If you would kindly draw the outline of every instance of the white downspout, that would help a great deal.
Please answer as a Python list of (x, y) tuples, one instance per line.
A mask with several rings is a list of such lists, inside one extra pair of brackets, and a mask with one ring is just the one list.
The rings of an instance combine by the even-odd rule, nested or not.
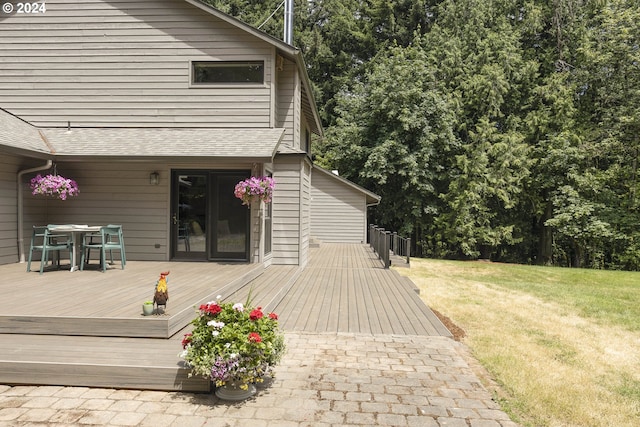
[(51, 168), (53, 164), (53, 160), (48, 160), (45, 165), (24, 170), (18, 172), (17, 179), (17, 228), (17, 242), (19, 250), (19, 262), (24, 264), (25, 258), (23, 240), (24, 240), (23, 223), (23, 200), (22, 179), (23, 175), (30, 173), (46, 170)]

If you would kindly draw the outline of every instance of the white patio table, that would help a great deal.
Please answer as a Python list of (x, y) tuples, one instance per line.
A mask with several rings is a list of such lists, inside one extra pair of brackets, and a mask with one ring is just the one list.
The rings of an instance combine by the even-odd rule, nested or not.
[(99, 232), (102, 226), (95, 226), (72, 224), (66, 224), (62, 225), (48, 226), (49, 230), (58, 234), (70, 234), (72, 243), (71, 266), (70, 271), (72, 272), (79, 269), (78, 261), (79, 257), (77, 255), (78, 251), (82, 249), (82, 234)]

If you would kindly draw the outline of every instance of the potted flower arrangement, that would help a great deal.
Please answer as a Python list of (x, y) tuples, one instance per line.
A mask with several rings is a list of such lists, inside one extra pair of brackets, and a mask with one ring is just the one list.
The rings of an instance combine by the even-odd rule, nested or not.
[(234, 195), (241, 200), (243, 205), (249, 205), (254, 201), (263, 201), (268, 204), (271, 201), (273, 190), (275, 186), (275, 182), (273, 178), (265, 176), (261, 177), (252, 177), (242, 181), (235, 185)]
[(192, 369), (191, 375), (199, 375), (210, 379), (216, 387), (215, 395), (224, 400), (243, 400), (254, 394), (256, 390), (254, 384), (262, 382), (266, 376), (272, 375), (272, 369), (280, 360), (285, 349), (284, 338), (278, 327), (278, 316), (274, 313), (264, 313), (261, 307), (251, 307), (248, 303), (220, 303), (220, 295), (217, 300), (199, 306), (197, 317), (191, 322), (193, 329), (191, 333), (185, 335), (182, 341), (183, 351), (181, 355)]
[(40, 195), (56, 197), (62, 200), (66, 200), (69, 196), (77, 196), (79, 193), (78, 185), (75, 181), (56, 174), (52, 174), (44, 176), (39, 174), (30, 180), (30, 184), (33, 195)]

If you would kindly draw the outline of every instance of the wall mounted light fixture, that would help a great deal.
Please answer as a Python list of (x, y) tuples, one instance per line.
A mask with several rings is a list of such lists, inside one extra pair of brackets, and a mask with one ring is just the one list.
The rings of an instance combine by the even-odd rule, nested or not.
[(159, 185), (160, 174), (157, 172), (152, 172), (149, 176), (149, 181), (150, 185)]

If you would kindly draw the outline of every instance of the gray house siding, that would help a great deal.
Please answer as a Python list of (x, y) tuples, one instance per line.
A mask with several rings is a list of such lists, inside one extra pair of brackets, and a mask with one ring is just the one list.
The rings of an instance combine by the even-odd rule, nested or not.
[(294, 81), (296, 74), (295, 64), (289, 61), (282, 59), (282, 71), (278, 71), (277, 90), (276, 94), (277, 104), (276, 127), (286, 128), (287, 130), (283, 139), (283, 143), (294, 148), (294, 135), (293, 131), (294, 123), (294, 110), (295, 88)]
[[(46, 13), (37, 15), (22, 14), (0, 15), (0, 98), (3, 108), (37, 126), (66, 126), (68, 121), (73, 126), (199, 127), (273, 127), (272, 94), (274, 48), (267, 43), (181, 0), (139, 1), (92, 1), (48, 0)], [(197, 60), (265, 60), (265, 84), (227, 85), (215, 87), (190, 87), (190, 63)]]
[(301, 243), (300, 260), (300, 265), (306, 265), (309, 259), (309, 244), (311, 228), (311, 164), (306, 160), (302, 163), (301, 180), (301, 201), (300, 205), (301, 209), (301, 228), (300, 239)]
[[(42, 166), (44, 162), (26, 159), (0, 151), (0, 265), (19, 262), (18, 225), (18, 204), (17, 175), (22, 170)], [(23, 239), (23, 244), (29, 250), (33, 224), (42, 224), (46, 217), (46, 200), (41, 199), (32, 201), (31, 208), (22, 213), (25, 224)], [(29, 179), (36, 174), (23, 176), (23, 199), (30, 199), (33, 197), (29, 188)]]
[(13, 156), (0, 152), (0, 265), (9, 263), (13, 263), (18, 260), (17, 229), (17, 200), (16, 177), (19, 167), (19, 159)]
[(294, 120), (293, 124), (294, 140), (293, 147), (300, 149), (301, 147), (300, 145), (301, 137), (300, 133), (303, 126), (304, 121), (302, 117), (302, 109), (301, 94), (302, 86), (300, 81), (300, 77), (297, 72), (292, 80), (295, 87), (294, 96)]
[(273, 238), (272, 259), (274, 264), (299, 264), (300, 260), (301, 207), (300, 203), (301, 181), (300, 167), (301, 163), (298, 156), (277, 156), (273, 164), (273, 177), (276, 182), (273, 199)]
[(315, 172), (312, 179), (311, 228), (311, 236), (325, 242), (334, 242), (357, 243), (366, 242), (366, 196), (361, 192), (323, 173)]
[[(31, 225), (58, 224), (81, 224), (96, 225), (119, 224), (123, 225), (128, 260), (168, 260), (168, 208), (169, 192), (168, 172), (163, 173), (167, 166), (155, 164), (93, 162), (58, 164), (57, 170), (59, 174), (77, 181), (81, 194), (63, 201), (55, 199), (31, 195), (27, 179), (23, 187), (25, 207), (25, 253), (28, 254), (29, 247), (27, 239), (31, 234)], [(162, 168), (160, 186), (149, 185), (149, 173)], [(46, 212), (45, 216), (40, 218), (36, 217), (37, 212)]]

